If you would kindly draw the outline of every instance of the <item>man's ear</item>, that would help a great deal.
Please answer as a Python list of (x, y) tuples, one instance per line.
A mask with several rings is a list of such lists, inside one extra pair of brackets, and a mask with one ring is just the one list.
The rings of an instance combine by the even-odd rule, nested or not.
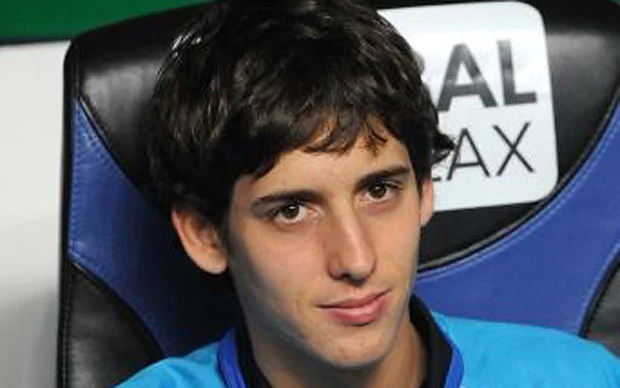
[(220, 274), (226, 270), (228, 265), (228, 256), (224, 245), (216, 229), (212, 224), (203, 221), (201, 217), (195, 212), (189, 210), (177, 209), (173, 209), (171, 213), (172, 222), (175, 229), (185, 250), (190, 257), (200, 268), (209, 273), (215, 275)]
[(431, 178), (426, 178), (422, 184), (422, 188), (420, 202), (420, 220), (421, 226), (425, 226), (430, 220), (432, 216), (434, 209), (434, 205), (433, 184)]

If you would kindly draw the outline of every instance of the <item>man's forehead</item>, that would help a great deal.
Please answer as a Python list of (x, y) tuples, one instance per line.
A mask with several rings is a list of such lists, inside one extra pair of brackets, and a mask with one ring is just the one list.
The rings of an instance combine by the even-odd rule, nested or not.
[(339, 113), (324, 114), (317, 119), (310, 120), (306, 122), (301, 121), (300, 124), (305, 125), (315, 125), (314, 135), (310, 142), (301, 147), (301, 150), (312, 153), (317, 152), (321, 153), (326, 152), (343, 154), (349, 151), (355, 146), (367, 147), (370, 152), (376, 152), (388, 137), (392, 137), (391, 132), (381, 119), (375, 115), (361, 114), (357, 112), (337, 112)]
[(353, 185), (362, 177), (375, 170), (381, 170), (397, 166), (411, 167), (409, 154), (405, 146), (398, 140), (387, 132), (381, 144), (369, 146), (367, 139), (361, 137), (356, 140), (352, 147), (344, 152), (322, 152), (299, 149), (281, 155), (271, 170), (262, 176), (256, 177), (249, 175), (242, 176), (237, 182), (236, 186), (251, 195), (260, 195), (275, 190), (322, 188), (326, 186), (338, 184), (345, 185)]

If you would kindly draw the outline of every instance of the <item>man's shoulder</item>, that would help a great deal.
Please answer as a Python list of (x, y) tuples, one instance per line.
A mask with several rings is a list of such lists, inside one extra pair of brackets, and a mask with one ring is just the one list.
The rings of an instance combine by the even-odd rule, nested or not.
[(620, 361), (601, 345), (558, 330), (517, 324), (491, 322), (449, 317), (435, 313), (435, 319), (462, 355), (465, 369), (465, 386), (496, 386), (579, 387), (583, 386), (612, 387), (620, 387)]
[(183, 357), (171, 357), (160, 361), (144, 369), (119, 386), (122, 388), (161, 387), (171, 387), (176, 388), (195, 387), (200, 386), (218, 388), (225, 388), (217, 369), (217, 355), (218, 343), (214, 343), (201, 348)]

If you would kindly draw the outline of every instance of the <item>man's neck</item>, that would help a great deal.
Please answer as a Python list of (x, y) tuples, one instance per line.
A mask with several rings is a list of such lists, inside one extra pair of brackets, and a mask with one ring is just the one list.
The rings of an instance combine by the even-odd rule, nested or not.
[(315, 360), (300, 352), (296, 352), (283, 345), (281, 350), (277, 348), (261, 346), (272, 341), (252, 341), (256, 360), (259, 367), (273, 388), (306, 388), (319, 387), (323, 388), (338, 387), (358, 387), (373, 388), (377, 387), (412, 388), (418, 388), (424, 379), (426, 370), (426, 351), (420, 335), (409, 321), (407, 314), (400, 327), (390, 351), (383, 357), (377, 361), (367, 366), (359, 368), (337, 368)]

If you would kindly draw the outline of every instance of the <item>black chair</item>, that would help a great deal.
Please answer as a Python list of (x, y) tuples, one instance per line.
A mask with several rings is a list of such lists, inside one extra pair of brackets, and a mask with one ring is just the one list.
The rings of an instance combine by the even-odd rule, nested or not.
[[(184, 255), (169, 224), (168, 216), (159, 211), (145, 194), (148, 177), (142, 141), (149, 126), (148, 103), (159, 66), (178, 32), (192, 19), (212, 10), (212, 6), (201, 5), (144, 17), (86, 33), (74, 39), (65, 62), (65, 101), (64, 182), (61, 259), (61, 308), (58, 347), (58, 387), (108, 386), (121, 381), (141, 368), (165, 356), (180, 355), (217, 338), (240, 316), (234, 298), (218, 279), (203, 274)], [(564, 0), (531, 1), (544, 20), (552, 87), (558, 157), (558, 182), (550, 194), (534, 202), (438, 212), (424, 231), (418, 293), (437, 311), (472, 317), (552, 326), (600, 341), (620, 355), (620, 176), (615, 172), (620, 163), (620, 7), (607, 1), (576, 2), (572, 7)], [(422, 1), (376, 1), (380, 9), (429, 4)], [(514, 138), (512, 159), (517, 157)]]

